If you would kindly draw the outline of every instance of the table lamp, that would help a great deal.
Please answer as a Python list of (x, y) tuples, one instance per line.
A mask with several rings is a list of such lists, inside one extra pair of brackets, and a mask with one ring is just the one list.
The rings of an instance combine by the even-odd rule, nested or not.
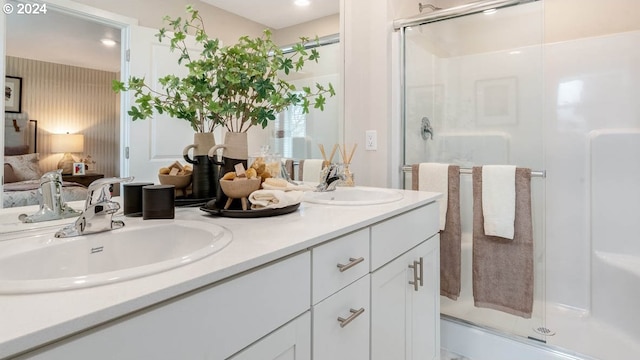
[(63, 170), (62, 173), (66, 175), (72, 173), (73, 163), (76, 162), (71, 153), (83, 153), (84, 137), (82, 134), (68, 134), (54, 134), (52, 137), (52, 142), (51, 151), (54, 153), (64, 153), (63, 157), (58, 163), (57, 167)]

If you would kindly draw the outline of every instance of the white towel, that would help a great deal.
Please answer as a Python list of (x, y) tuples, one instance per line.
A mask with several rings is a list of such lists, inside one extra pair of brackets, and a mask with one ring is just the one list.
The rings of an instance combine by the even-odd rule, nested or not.
[(251, 203), (251, 208), (255, 210), (270, 208), (272, 209), (281, 208), (299, 203), (301, 200), (304, 192), (300, 191), (267, 190), (257, 190), (249, 195), (248, 199)]
[(496, 236), (513, 240), (514, 235), (515, 209), (515, 174), (516, 166), (504, 165), (490, 165), (482, 167), (482, 207), (484, 218), (484, 229), (485, 235)]
[(419, 166), (418, 181), (419, 179), (418, 189), (422, 191), (429, 191), (442, 193), (444, 195), (440, 200), (439, 206), (440, 214), (440, 230), (445, 230), (448, 199), (448, 172), (449, 164), (431, 163), (420, 163)]
[(300, 179), (304, 182), (308, 182), (319, 183), (320, 181), (320, 175), (322, 168), (323, 160), (319, 159), (305, 159), (303, 163), (303, 170), (302, 174), (304, 178)]

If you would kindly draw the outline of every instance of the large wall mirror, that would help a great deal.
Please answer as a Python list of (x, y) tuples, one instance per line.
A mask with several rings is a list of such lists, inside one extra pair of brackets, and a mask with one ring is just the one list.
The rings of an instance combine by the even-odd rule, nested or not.
[[(67, 133), (82, 135), (82, 146), (73, 150), (72, 155), (78, 160), (87, 159), (87, 173), (108, 177), (121, 175), (121, 105), (120, 97), (111, 91), (111, 81), (121, 77), (121, 29), (93, 14), (84, 13), (88, 7), (83, 4), (68, 1), (58, 5), (48, 6), (46, 16), (6, 16), (6, 32), (5, 75), (20, 79), (22, 87), (20, 112), (5, 112), (5, 138), (2, 145), (14, 144), (13, 119), (37, 120), (37, 149), (28, 150), (39, 153), (38, 166), (42, 173), (56, 169), (66, 150), (55, 144), (54, 135)], [(332, 41), (328, 41), (320, 48), (321, 60), (319, 65), (310, 67), (301, 77), (291, 80), (302, 86), (310, 82), (331, 82), (339, 94), (330, 101), (325, 112), (315, 111), (307, 115), (303, 122), (284, 115), (266, 129), (256, 132), (250, 152), (264, 144), (290, 158), (314, 158), (319, 156), (317, 144), (323, 143), (327, 146), (342, 142), (341, 80), (342, 58), (337, 34)], [(34, 203), (13, 199), (7, 200), (6, 190), (3, 197), (3, 207), (30, 205)], [(135, 18), (135, 14), (121, 12), (121, 16)], [(21, 1), (9, 0), (16, 8)], [(304, 29), (304, 25), (296, 25), (295, 30)], [(30, 139), (31, 135), (22, 134), (25, 138)], [(336, 25), (335, 34), (341, 30)], [(274, 29), (274, 36), (280, 30)]]

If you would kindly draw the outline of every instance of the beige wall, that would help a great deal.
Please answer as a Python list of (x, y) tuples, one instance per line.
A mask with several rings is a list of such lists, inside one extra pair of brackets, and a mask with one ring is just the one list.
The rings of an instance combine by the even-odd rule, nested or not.
[(138, 0), (134, 1), (128, 0), (73, 0), (76, 2), (139, 20), (139, 25), (154, 28), (160, 28), (164, 26), (162, 18), (168, 15), (172, 17), (183, 16), (187, 5), (192, 4), (200, 11), (205, 23), (207, 33), (220, 39), (226, 44), (234, 44), (241, 35), (259, 36), (266, 27), (262, 25), (207, 4), (190, 0)]
[[(160, 28), (165, 26), (162, 19), (167, 15), (174, 17), (183, 15), (187, 5), (192, 4), (199, 10), (205, 22), (206, 29), (209, 35), (217, 37), (227, 44), (235, 43), (238, 38), (243, 35), (256, 36), (260, 35), (267, 27), (263, 25), (202, 2), (194, 2), (190, 0), (180, 0), (162, 1), (162, 6), (158, 6), (158, 1), (150, 0), (112, 0), (108, 1), (100, 0), (73, 0), (76, 2), (139, 20), (139, 25), (154, 28)], [(299, 41), (299, 37), (304, 36), (310, 37), (331, 35), (339, 32), (339, 15), (336, 14), (298, 25), (276, 30), (272, 30), (274, 42), (282, 46), (291, 44)]]
[(84, 154), (73, 154), (77, 157), (81, 155), (91, 155), (96, 162), (96, 171), (108, 177), (119, 175), (119, 158), (118, 147), (120, 127), (119, 122), (118, 95), (111, 90), (111, 81), (119, 77), (117, 73), (82, 68), (14, 57), (6, 57), (6, 74), (14, 76), (22, 77), (22, 110), (31, 119), (38, 120), (38, 151), (40, 155), (41, 170), (48, 171), (55, 169), (60, 158), (61, 154), (51, 154), (49, 150), (51, 146), (50, 135), (56, 133), (81, 133), (85, 135)]
[(592, 0), (544, 0), (545, 20), (545, 42), (549, 43), (630, 31), (640, 30), (640, 0), (612, 0), (608, 1)]
[(322, 37), (339, 33), (340, 29), (340, 14), (336, 14), (302, 24), (276, 30), (273, 30), (273, 39), (275, 43), (281, 46), (289, 45), (299, 42), (299, 37), (305, 37), (314, 38), (315, 36)]

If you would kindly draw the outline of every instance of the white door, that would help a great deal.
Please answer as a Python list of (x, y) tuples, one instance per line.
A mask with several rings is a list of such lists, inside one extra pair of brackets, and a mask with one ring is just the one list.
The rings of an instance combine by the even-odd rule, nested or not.
[[(194, 132), (187, 121), (170, 117), (166, 114), (160, 115), (155, 114), (151, 119), (133, 121), (127, 115), (124, 144), (121, 146), (128, 146), (129, 158), (124, 160), (123, 176), (134, 176), (136, 181), (158, 182), (157, 176), (159, 168), (167, 166), (177, 160), (184, 164), (182, 153), (184, 148), (193, 142), (193, 136)], [(157, 79), (169, 74), (184, 76), (189, 72), (184, 67), (177, 64), (178, 52), (171, 52), (169, 48), (169, 39), (165, 38), (163, 42), (159, 42), (156, 36), (159, 30), (137, 26), (131, 26), (130, 34), (131, 38), (129, 67), (131, 76), (144, 77), (146, 83), (156, 91), (162, 91)], [(124, 104), (127, 110), (136, 105), (131, 92), (129, 99), (129, 104)], [(193, 40), (188, 39), (194, 54), (199, 53)]]

